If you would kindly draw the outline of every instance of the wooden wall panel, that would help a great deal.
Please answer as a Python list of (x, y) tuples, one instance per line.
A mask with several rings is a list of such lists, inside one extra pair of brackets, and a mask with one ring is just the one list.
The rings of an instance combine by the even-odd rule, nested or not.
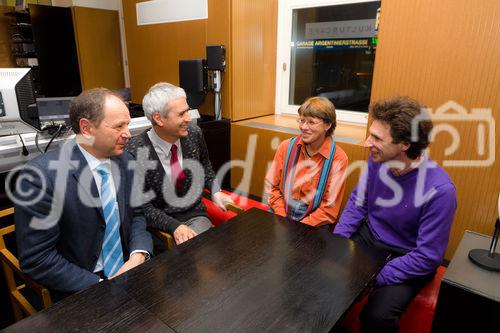
[(274, 113), (275, 87), (277, 17), (277, 0), (232, 0), (232, 19), (231, 23), (232, 41), (232, 55), (234, 72), (232, 72), (233, 92), (233, 120), (240, 120)]
[[(136, 3), (141, 1), (123, 1), (132, 96), (134, 102), (140, 102), (147, 89), (156, 82), (165, 81), (178, 85), (178, 61), (184, 59), (205, 58), (205, 46), (221, 44), (226, 46), (227, 65), (222, 92), (222, 115), (233, 120), (239, 120), (274, 113), (276, 42), (277, 20), (277, 0), (258, 0), (254, 1), (236, 0), (208, 0), (208, 20), (200, 20), (140, 26), (136, 25)], [(213, 114), (213, 95), (209, 94), (205, 102), (200, 108), (201, 113)]]
[(12, 12), (14, 7), (6, 6), (0, 6), (0, 67), (16, 67), (15, 61), (11, 54), (11, 42), (10, 44), (11, 37), (9, 28), (11, 23), (15, 23), (14, 17), (5, 15), (5, 13)]
[[(206, 27), (206, 45), (224, 45), (226, 49), (226, 71), (223, 75), (223, 83), (221, 95), (222, 99), (221, 107), (223, 117), (230, 118), (232, 117), (232, 77), (231, 73), (233, 72), (232, 59), (232, 47), (230, 23), (231, 21), (231, 0), (222, 0), (212, 1), (208, 0), (208, 6), (209, 18)], [(204, 114), (213, 115), (214, 109), (214, 95), (212, 93), (208, 95), (203, 107), (199, 110)]]
[[(249, 189), (242, 187), (241, 190), (263, 198), (264, 184), (264, 178), (267, 170), (273, 160), (276, 146), (273, 146), (273, 140), (278, 143), (292, 136), (292, 134), (247, 126), (236, 123), (232, 123), (231, 128), (231, 159), (234, 165), (234, 160), (245, 160), (248, 153), (250, 158), (245, 171), (251, 174)], [(231, 170), (231, 188), (238, 188), (243, 177), (244, 169), (239, 167), (233, 167)], [(256, 144), (252, 149), (252, 137)], [(254, 154), (251, 153), (254, 148)]]
[(120, 89), (125, 87), (122, 58), (120, 36), (118, 11), (83, 7), (71, 7), (72, 11), (75, 36), (77, 46), (82, 87), (85, 90), (97, 87), (105, 87), (109, 89)]
[[(460, 148), (451, 156), (445, 156), (444, 151), (451, 143), (451, 137), (444, 132), (438, 134), (430, 150), (431, 157), (441, 163), (446, 159), (467, 159), (484, 158), (489, 154), (494, 154), (497, 159), (488, 167), (445, 167), (457, 187), (459, 205), (453, 226), (446, 258), (451, 258), (465, 230), (471, 230), (490, 235), (498, 213), (497, 200), (500, 187), (500, 144), (498, 126), (500, 122), (500, 27), (498, 19), (500, 15), (500, 2), (496, 0), (470, 1), (466, 0), (451, 0), (439, 1), (383, 0), (382, 4), (378, 46), (372, 90), (372, 101), (396, 95), (408, 95), (435, 109), (452, 100), (465, 107), (468, 112), (473, 108), (490, 108), (498, 129), (492, 139), (497, 143), (494, 151), (486, 150), (483, 156), (477, 154), (477, 121), (460, 121), (455, 125), (461, 138)], [(436, 119), (435, 125), (442, 123)]]
[[(140, 103), (144, 95), (153, 84), (163, 81), (178, 85), (179, 81), (178, 61), (184, 59), (198, 59), (206, 57), (205, 46), (209, 45), (224, 44), (229, 51), (230, 47), (230, 0), (208, 0), (208, 19), (138, 26), (136, 20), (136, 3), (143, 1), (123, 1), (123, 11), (124, 15), (131, 88), (133, 101)], [(223, 117), (229, 117), (231, 113), (230, 91), (229, 87), (230, 81), (231, 66), (229, 62), (222, 91), (223, 105)], [(205, 101), (204, 108), (213, 114), (213, 97)], [(231, 53), (228, 51), (228, 59), (230, 63)]]
[(178, 60), (183, 59), (194, 59), (203, 57), (205, 51), (204, 47), (205, 39), (206, 20), (198, 20), (161, 24), (137, 26), (136, 17), (136, 3), (141, 1), (124, 1), (123, 3), (130, 77), (133, 101), (140, 103), (144, 95), (153, 84), (163, 81), (178, 85), (179, 81), (178, 73)]

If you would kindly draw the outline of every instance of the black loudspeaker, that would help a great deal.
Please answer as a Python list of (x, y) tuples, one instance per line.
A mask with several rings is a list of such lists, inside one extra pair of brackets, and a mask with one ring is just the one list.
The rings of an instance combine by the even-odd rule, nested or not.
[(207, 69), (212, 70), (217, 70), (224, 71), (226, 63), (225, 60), (226, 51), (224, 46), (222, 45), (213, 45), (211, 46), (207, 46), (206, 48), (207, 64)]
[(190, 108), (198, 108), (204, 101), (207, 89), (207, 80), (206, 61), (203, 59), (197, 59), (193, 60), (179, 60), (179, 75), (180, 87), (185, 90), (187, 97), (187, 102)]
[(207, 88), (207, 73), (205, 69), (206, 63), (204, 59), (197, 59), (193, 60), (179, 60), (179, 75), (180, 87), (184, 89), (188, 93), (192, 92), (197, 93), (205, 92)]

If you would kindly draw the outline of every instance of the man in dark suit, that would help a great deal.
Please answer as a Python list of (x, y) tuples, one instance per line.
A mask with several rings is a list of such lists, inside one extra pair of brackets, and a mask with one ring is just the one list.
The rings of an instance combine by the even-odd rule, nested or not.
[(151, 235), (146, 231), (146, 221), (141, 207), (132, 207), (130, 203), (133, 176), (128, 169), (128, 159), (124, 151), (125, 144), (131, 137), (128, 127), (130, 120), (128, 109), (121, 99), (111, 91), (103, 88), (97, 88), (84, 92), (73, 99), (70, 106), (70, 118), (72, 127), (77, 136), (59, 149), (53, 150), (28, 162), (19, 174), (18, 185), (14, 196), (16, 233), (21, 269), (32, 278), (50, 289), (53, 296), (56, 300), (97, 283), (103, 279), (115, 277), (144, 262), (152, 251)]
[(145, 183), (141, 193), (151, 193), (150, 198), (143, 197), (144, 209), (148, 225), (172, 233), (177, 245), (211, 228), (211, 223), (207, 215), (205, 206), (201, 201), (201, 191), (206, 188), (212, 191), (212, 199), (223, 211), (226, 203), (233, 203), (230, 197), (221, 192), (209, 159), (208, 153), (201, 129), (197, 126), (190, 123), (189, 107), (186, 101), (186, 95), (183, 89), (167, 83), (159, 83), (152, 86), (143, 99), (143, 107), (145, 115), (152, 123), (152, 129), (146, 131), (131, 140), (126, 148), (137, 161), (139, 173), (145, 174)]

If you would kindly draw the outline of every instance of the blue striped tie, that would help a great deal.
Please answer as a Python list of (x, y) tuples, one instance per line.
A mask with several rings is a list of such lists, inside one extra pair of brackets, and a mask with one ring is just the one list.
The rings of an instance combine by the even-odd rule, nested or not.
[(114, 187), (110, 184), (110, 174), (107, 166), (101, 164), (97, 169), (97, 171), (101, 177), (101, 194), (100, 194), (106, 226), (104, 240), (102, 248), (102, 254), (104, 275), (107, 277), (113, 276), (120, 268), (123, 264), (123, 256), (119, 229), (120, 227), (119, 214)]

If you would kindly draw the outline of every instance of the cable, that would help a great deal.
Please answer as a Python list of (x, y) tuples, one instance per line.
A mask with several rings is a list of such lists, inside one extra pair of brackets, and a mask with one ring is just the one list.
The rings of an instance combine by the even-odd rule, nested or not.
[(35, 139), (35, 144), (38, 151), (42, 154), (43, 154), (43, 152), (39, 146), (38, 140), (39, 132), (36, 132)]
[[(59, 136), (59, 135), (65, 127), (65, 125), (61, 124), (59, 125), (58, 125), (57, 129), (54, 133), (46, 146), (44, 150), (42, 150), (39, 144), (39, 136), (39, 132), (36, 133), (35, 138), (35, 144), (38, 151), (42, 154), (46, 153), (48, 150), (54, 139)], [(51, 126), (44, 128), (40, 133), (42, 133), (45, 131), (49, 132), (55, 128), (57, 126)]]
[(222, 118), (222, 110), (223, 112), (222, 103), (222, 89), (224, 81), (224, 71), (221, 71), (221, 76), (220, 91), (218, 96), (219, 100), (219, 104), (220, 114), (221, 120)]
[(52, 137), (49, 142), (45, 148), (44, 152), (45, 154), (53, 141), (61, 132), (63, 128), (63, 126), (64, 125), (60, 124), (58, 129)]
[(218, 95), (219, 103), (219, 112), (221, 120), (222, 118), (222, 110), (223, 112), (222, 105), (222, 99), (221, 95), (222, 95), (220, 91)]
[(23, 140), (21, 135), (19, 132), (18, 135), (22, 144), (22, 155), (24, 156), (28, 156), (29, 154), (29, 152), (26, 146), (25, 145), (24, 140)]

